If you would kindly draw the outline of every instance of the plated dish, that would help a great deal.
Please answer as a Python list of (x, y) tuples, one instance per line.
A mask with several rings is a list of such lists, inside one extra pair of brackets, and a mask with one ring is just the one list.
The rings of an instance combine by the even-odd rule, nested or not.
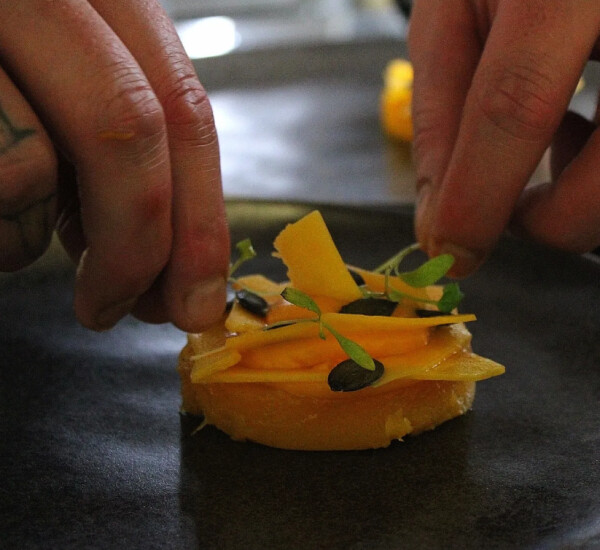
[[(198, 425), (178, 416), (179, 382), (174, 366), (186, 336), (167, 326), (148, 326), (129, 319), (107, 334), (93, 334), (77, 326), (71, 312), (72, 272), (65, 269), (4, 279), (0, 293), (2, 368), (0, 493), (0, 529), (7, 547), (38, 548), (124, 547), (285, 548), (329, 547), (410, 548), (530, 548), (593, 547), (599, 543), (600, 501), (600, 341), (600, 266), (592, 259), (569, 256), (506, 238), (479, 273), (461, 284), (466, 297), (460, 309), (477, 312), (478, 322), (471, 325), (474, 351), (510, 366), (506, 374), (480, 386), (472, 412), (417, 437), (378, 451), (304, 453), (239, 443), (209, 426), (199, 438), (192, 433)], [(343, 257), (354, 265), (373, 266), (412, 241), (412, 212), (321, 207), (322, 212)], [(233, 242), (251, 236), (261, 262), (251, 268), (281, 281), (285, 274), (278, 260), (269, 256), (273, 238), (285, 223), (297, 219), (315, 206), (279, 203), (237, 202), (228, 204)]]

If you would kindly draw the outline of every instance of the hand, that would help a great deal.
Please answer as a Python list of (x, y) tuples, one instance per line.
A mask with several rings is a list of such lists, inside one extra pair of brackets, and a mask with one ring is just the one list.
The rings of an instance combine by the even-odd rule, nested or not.
[[(571, 2), (556, 0), (417, 0), (413, 9), (409, 40), (410, 55), (415, 71), (413, 105), (414, 141), (419, 197), (415, 223), (418, 240), (431, 256), (445, 251), (456, 255), (455, 276), (467, 275), (481, 264), (507, 226), (517, 233), (569, 251), (586, 252), (600, 245), (600, 135), (595, 125), (571, 113), (566, 115), (568, 105), (588, 58), (599, 57), (600, 4), (594, 0)], [(549, 145), (552, 145), (552, 182), (523, 190)]]
[(75, 312), (83, 325), (98, 330), (107, 329), (131, 311), (143, 320), (157, 322), (172, 321), (185, 331), (199, 331), (220, 318), (225, 304), (225, 280), (229, 260), (228, 237), (220, 179), (218, 143), (209, 101), (179, 41), (174, 28), (156, 0), (67, 0), (60, 2), (25, 0), (0, 4), (0, 242), (0, 270), (16, 270), (37, 258), (47, 247), (56, 219), (59, 238), (78, 266), (75, 293)]

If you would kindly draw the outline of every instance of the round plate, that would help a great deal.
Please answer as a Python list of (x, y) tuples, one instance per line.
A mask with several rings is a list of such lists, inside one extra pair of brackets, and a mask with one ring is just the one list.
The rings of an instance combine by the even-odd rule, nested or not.
[[(434, 430), (379, 450), (356, 452), (290, 452), (232, 440), (211, 427), (194, 434), (198, 419), (179, 418), (179, 381), (174, 368), (186, 335), (169, 326), (149, 326), (128, 318), (110, 332), (98, 334), (79, 328), (71, 312), (73, 273), (60, 263), (47, 270), (33, 270), (1, 280), (0, 293), (2, 367), (0, 495), (0, 533), (7, 548), (217, 548), (221, 549), (370, 548), (594, 548), (600, 545), (600, 265), (591, 259), (566, 255), (506, 239), (480, 271), (460, 285), (467, 296), (460, 310), (477, 313), (478, 321), (471, 324), (475, 351), (507, 366), (503, 376), (479, 383), (473, 411)], [(322, 207), (322, 212), (346, 262), (372, 268), (412, 240), (412, 212)], [(270, 256), (272, 239), (286, 223), (295, 220), (314, 207), (290, 204), (237, 202), (228, 204), (233, 241), (250, 236), (260, 255), (248, 269), (277, 277), (285, 276), (279, 261)]]

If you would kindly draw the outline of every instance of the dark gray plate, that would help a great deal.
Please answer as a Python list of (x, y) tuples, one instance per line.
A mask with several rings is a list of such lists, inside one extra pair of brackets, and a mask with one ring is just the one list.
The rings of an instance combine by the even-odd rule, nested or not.
[[(564, 255), (505, 239), (485, 267), (462, 285), (467, 297), (462, 308), (477, 313), (479, 321), (471, 325), (475, 350), (507, 365), (505, 376), (480, 383), (473, 411), (428, 433), (377, 451), (308, 453), (284, 451), (232, 441), (211, 427), (191, 436), (197, 421), (178, 417), (179, 387), (174, 365), (185, 336), (168, 326), (148, 326), (129, 319), (107, 334), (94, 334), (78, 327), (71, 313), (72, 270), (61, 267), (5, 279), (0, 287), (1, 398), (0, 545), (4, 548), (211, 548), (227, 549), (366, 548), (596, 548), (600, 546), (600, 266), (592, 260)], [(372, 267), (412, 240), (411, 211), (390, 212), (326, 207), (322, 209), (346, 261)], [(278, 261), (269, 256), (271, 239), (288, 222), (308, 211), (301, 205), (241, 202), (228, 205), (234, 239), (251, 236), (261, 254), (252, 268), (283, 277)]]

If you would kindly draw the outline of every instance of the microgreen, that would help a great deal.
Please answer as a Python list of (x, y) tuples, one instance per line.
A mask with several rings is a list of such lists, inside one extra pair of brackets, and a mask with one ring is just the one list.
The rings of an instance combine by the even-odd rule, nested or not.
[(448, 313), (457, 307), (463, 296), (457, 283), (449, 283), (444, 286), (442, 298), (436, 301), (422, 298), (393, 288), (390, 283), (390, 276), (394, 274), (410, 286), (416, 288), (423, 288), (438, 283), (448, 272), (454, 263), (454, 257), (449, 254), (444, 254), (431, 258), (414, 270), (401, 272), (399, 266), (406, 257), (419, 249), (419, 244), (412, 244), (393, 256), (373, 271), (385, 274), (385, 297), (398, 303), (405, 299), (433, 305), (443, 312)]
[(311, 311), (317, 314), (319, 318), (321, 315), (321, 311), (319, 307), (313, 299), (309, 296), (303, 292), (299, 290), (292, 287), (286, 287), (281, 294), (282, 297), (289, 302), (295, 305)]
[(454, 263), (454, 257), (448, 254), (443, 254), (430, 259), (424, 263), (415, 270), (399, 274), (399, 276), (405, 283), (417, 288), (421, 288), (432, 285), (445, 276)]
[(439, 310), (445, 313), (449, 313), (456, 308), (464, 296), (459, 287), (458, 283), (450, 283), (444, 286), (442, 298), (437, 302), (437, 306)]
[(375, 369), (375, 364), (373, 358), (358, 344), (352, 340), (342, 335), (331, 327), (328, 323), (323, 323), (323, 325), (335, 338), (338, 342), (340, 346), (348, 356), (350, 358), (364, 369), (374, 371)]
[(348, 357), (367, 370), (375, 370), (375, 365), (370, 355), (357, 343), (341, 334), (327, 323), (322, 320), (322, 313), (319, 307), (310, 296), (299, 290), (291, 287), (286, 287), (281, 294), (283, 298), (295, 305), (309, 310), (315, 313), (317, 317), (313, 319), (308, 319), (304, 322), (319, 322), (319, 336), (325, 340), (325, 335), (324, 330), (327, 330), (337, 341)]
[(248, 238), (243, 240), (236, 243), (235, 247), (238, 254), (238, 258), (230, 267), (229, 273), (229, 277), (231, 277), (243, 263), (254, 258), (257, 254), (254, 248), (250, 239)]

